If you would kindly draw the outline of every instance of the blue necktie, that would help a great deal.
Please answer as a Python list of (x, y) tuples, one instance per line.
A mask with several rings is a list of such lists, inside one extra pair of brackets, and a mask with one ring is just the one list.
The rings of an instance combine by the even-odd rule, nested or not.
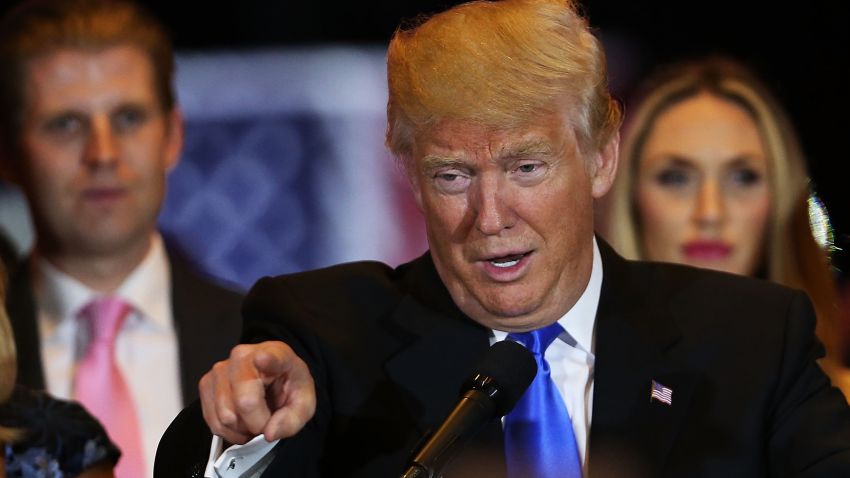
[(564, 330), (557, 322), (544, 328), (524, 333), (509, 334), (508, 339), (521, 343), (534, 355), (538, 368), (537, 374), (531, 384), (512, 411), (505, 416), (504, 423), (505, 449), (509, 478), (582, 478), (582, 468), (575, 437), (568, 410), (550, 374), (549, 366), (544, 357), (545, 350)]

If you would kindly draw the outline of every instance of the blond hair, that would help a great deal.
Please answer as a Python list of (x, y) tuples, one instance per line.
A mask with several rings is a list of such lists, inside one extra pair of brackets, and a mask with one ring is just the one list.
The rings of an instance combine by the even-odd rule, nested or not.
[[(7, 313), (5, 306), (7, 280), (5, 267), (0, 260), (0, 406), (8, 399), (14, 389), (16, 378), (16, 369), (17, 365), (15, 344), (10, 322)], [(14, 440), (18, 434), (15, 430), (11, 430), (4, 427), (0, 426), (0, 443), (7, 443)]]
[(621, 116), (619, 105), (609, 94), (604, 50), (570, 0), (502, 0), (498, 1), (475, 1), (463, 4), (428, 18), (412, 28), (399, 28), (394, 34), (388, 49), (388, 82), (389, 88), (387, 146), (399, 158), (410, 159), (416, 134), (445, 119), (470, 121), (497, 128), (517, 127), (540, 115), (559, 112), (557, 100), (566, 96), (576, 110), (570, 112), (580, 147), (585, 151), (600, 150), (618, 130)]
[(765, 278), (781, 284), (805, 290), (812, 299), (819, 317), (818, 334), (827, 345), (827, 350), (834, 349), (838, 324), (837, 296), (826, 253), (816, 242), (810, 229), (808, 208), (809, 184), (805, 158), (793, 127), (786, 113), (765, 85), (745, 66), (729, 58), (712, 57), (668, 66), (646, 81), (638, 91), (638, 97), (624, 125), (619, 175), (605, 200), (606, 209), (599, 230), (619, 253), (630, 259), (646, 259), (640, 234), (640, 218), (636, 208), (635, 198), (639, 161), (645, 143), (658, 117), (672, 106), (701, 93), (708, 93), (742, 107), (754, 121), (764, 144), (768, 161), (768, 182), (771, 195), (769, 226), (764, 245), (764, 264)]

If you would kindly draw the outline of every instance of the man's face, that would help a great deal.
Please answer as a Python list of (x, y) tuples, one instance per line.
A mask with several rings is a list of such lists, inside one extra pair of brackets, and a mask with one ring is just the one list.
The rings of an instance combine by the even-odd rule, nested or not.
[(446, 120), (416, 138), (410, 174), (415, 195), (425, 217), (429, 242), (436, 267), (455, 302), (469, 317), (490, 328), (511, 331), (531, 330), (554, 322), (573, 306), (586, 287), (592, 266), (593, 198), (601, 196), (609, 189), (616, 167), (616, 138), (603, 152), (584, 156), (579, 152), (574, 131), (560, 115), (548, 115), (521, 129), (495, 130), (465, 122)]
[(64, 49), (32, 59), (26, 65), (22, 129), (19, 138), (22, 153), (12, 167), (12, 177), (23, 188), (30, 204), (37, 230), (39, 247), (52, 254), (116, 254), (133, 247), (146, 247), (156, 223), (156, 219), (164, 194), (166, 172), (176, 163), (181, 148), (182, 126), (178, 111), (164, 111), (155, 92), (153, 70), (149, 57), (134, 46), (117, 46), (98, 51)]

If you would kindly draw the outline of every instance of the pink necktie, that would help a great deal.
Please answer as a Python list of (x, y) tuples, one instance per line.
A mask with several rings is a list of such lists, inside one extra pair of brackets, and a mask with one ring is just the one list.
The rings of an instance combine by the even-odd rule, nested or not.
[(123, 452), (115, 471), (116, 478), (142, 478), (145, 474), (139, 423), (130, 391), (115, 360), (115, 340), (125, 318), (132, 308), (118, 297), (104, 297), (93, 300), (82, 309), (79, 318), (90, 326), (90, 341), (85, 355), (77, 366), (74, 382), (74, 396), (81, 403), (104, 425), (110, 437)]

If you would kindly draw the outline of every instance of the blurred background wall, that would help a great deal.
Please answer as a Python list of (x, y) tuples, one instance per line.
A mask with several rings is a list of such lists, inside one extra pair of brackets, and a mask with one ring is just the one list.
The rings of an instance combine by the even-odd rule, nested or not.
[[(416, 256), (426, 249), (420, 217), (397, 167), (383, 147), (385, 119), (384, 49), (396, 25), (459, 2), (426, 0), (330, 3), (246, 0), (225, 3), (146, 0), (145, 4), (170, 28), (178, 53), (177, 90), (187, 121), (186, 147), (180, 165), (170, 175), (168, 196), (160, 221), (163, 230), (210, 274), (245, 288), (262, 275), (297, 271), (349, 260), (374, 259), (396, 264)], [(587, 0), (583, 8), (608, 49), (612, 89), (627, 102), (636, 81), (662, 61), (719, 51), (747, 61), (765, 78), (789, 110), (809, 156), (813, 179), (832, 217), (839, 247), (850, 250), (849, 180), (843, 172), (848, 154), (850, 45), (847, 2), (816, 0), (781, 8), (775, 1)], [(23, 254), (31, 241), (27, 216), (19, 195), (8, 186), (0, 186), (0, 225)], [(847, 251), (838, 251), (834, 262), (846, 278), (850, 269)]]

